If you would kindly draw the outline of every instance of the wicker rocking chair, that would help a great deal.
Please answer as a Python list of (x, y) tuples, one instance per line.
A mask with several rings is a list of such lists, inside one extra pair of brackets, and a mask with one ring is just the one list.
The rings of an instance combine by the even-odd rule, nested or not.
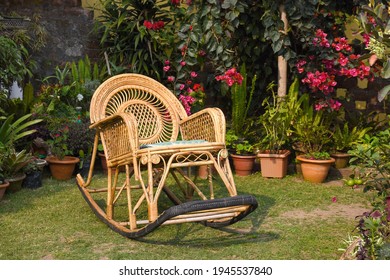
[[(98, 217), (115, 231), (129, 238), (139, 238), (149, 233), (161, 225), (174, 224), (186, 222), (202, 222), (205, 226), (220, 227), (232, 224), (242, 219), (257, 207), (257, 200), (251, 195), (238, 195), (229, 164), (227, 151), (225, 145), (225, 119), (222, 111), (216, 108), (208, 108), (189, 116), (173, 93), (157, 81), (139, 74), (123, 74), (109, 78), (95, 91), (90, 107), (91, 128), (96, 130), (91, 166), (86, 183), (80, 174), (77, 175), (77, 184), (83, 196)], [(107, 183), (102, 183), (107, 187), (99, 186), (99, 182), (92, 183), (94, 165), (99, 143), (103, 146), (108, 168)], [(208, 166), (208, 179), (204, 180), (192, 175), (194, 167)], [(213, 177), (219, 178), (219, 184), (213, 183)], [(212, 169), (216, 172), (218, 176), (212, 176)]]

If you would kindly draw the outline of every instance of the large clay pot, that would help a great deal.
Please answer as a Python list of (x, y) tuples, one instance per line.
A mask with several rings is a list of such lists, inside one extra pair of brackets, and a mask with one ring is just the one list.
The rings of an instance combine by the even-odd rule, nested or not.
[(22, 188), (23, 180), (24, 180), (26, 176), (27, 175), (23, 173), (21, 174), (15, 175), (15, 176), (11, 178), (7, 178), (7, 180), (9, 183), (9, 185), (7, 189), (7, 192), (9, 192), (13, 193), (21, 190)]
[(3, 197), (7, 188), (8, 188), (9, 184), (9, 183), (10, 182), (6, 181), (2, 184), (0, 184), (0, 202)]
[[(106, 174), (108, 173), (107, 161), (104, 153), (98, 153), (99, 158), (100, 157), (102, 169), (105, 175)], [(120, 166), (119, 168), (119, 172), (125, 172), (125, 166)], [(112, 172), (115, 172), (115, 168), (112, 168)]]
[(305, 156), (300, 155), (296, 157), (301, 163), (301, 167), (302, 173), (304, 180), (315, 183), (322, 183), (326, 178), (328, 174), (329, 170), (331, 166), (335, 161), (335, 159), (333, 158), (326, 160), (321, 160), (311, 159), (305, 158)]
[(239, 176), (247, 176), (251, 174), (253, 169), (254, 164), (256, 157), (255, 155), (238, 155), (232, 154), (231, 156), (232, 158), (235, 171), (235, 174)]
[(349, 162), (350, 156), (349, 154), (345, 153), (335, 153), (331, 154), (331, 157), (335, 159), (335, 166), (337, 169), (341, 169), (347, 167)]
[(262, 176), (268, 178), (281, 178), (285, 177), (287, 173), (288, 161), (288, 156), (291, 152), (288, 150), (282, 150), (277, 153), (262, 152), (257, 155), (260, 159), (261, 171)]
[(49, 169), (50, 167), (51, 174), (55, 179), (60, 180), (68, 180), (72, 178), (74, 169), (75, 169), (77, 162), (78, 164), (80, 160), (78, 157), (66, 156), (62, 159), (61, 160), (56, 157), (51, 156), (46, 158), (46, 160), (49, 164)]

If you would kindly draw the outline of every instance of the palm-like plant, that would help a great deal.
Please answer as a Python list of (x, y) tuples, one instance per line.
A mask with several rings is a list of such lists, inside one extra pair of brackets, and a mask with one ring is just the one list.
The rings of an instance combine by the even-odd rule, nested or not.
[(28, 129), (29, 127), (42, 121), (41, 119), (38, 119), (27, 121), (32, 115), (31, 114), (27, 114), (14, 121), (13, 122), (14, 115), (11, 115), (6, 118), (2, 124), (0, 121), (0, 143), (7, 147), (13, 146), (14, 142), (22, 138), (32, 134), (37, 131), (34, 129)]

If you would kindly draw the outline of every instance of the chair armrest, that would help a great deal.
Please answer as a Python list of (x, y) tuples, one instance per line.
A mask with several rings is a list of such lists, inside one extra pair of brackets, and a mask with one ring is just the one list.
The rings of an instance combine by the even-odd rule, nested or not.
[(121, 112), (105, 118), (101, 120), (90, 125), (90, 128), (96, 128), (100, 134), (101, 139), (107, 160), (115, 159), (116, 158), (129, 153), (134, 154), (139, 147), (139, 143), (137, 127), (137, 123), (135, 117), (131, 113)]
[(183, 140), (205, 140), (210, 142), (214, 142), (225, 143), (225, 136), (226, 128), (225, 117), (222, 111), (218, 108), (207, 108), (196, 113), (180, 121), (180, 127)]

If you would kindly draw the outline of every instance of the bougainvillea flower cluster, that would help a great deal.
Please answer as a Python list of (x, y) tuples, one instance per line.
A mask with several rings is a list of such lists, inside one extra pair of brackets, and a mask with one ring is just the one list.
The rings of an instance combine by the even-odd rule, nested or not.
[(233, 86), (235, 84), (241, 85), (243, 79), (242, 75), (238, 72), (237, 71), (235, 67), (228, 69), (223, 75), (219, 75), (214, 78), (218, 81), (222, 81), (226, 83), (229, 87)]
[(156, 31), (162, 29), (165, 25), (166, 24), (162, 21), (161, 20), (156, 22), (152, 22), (147, 20), (145, 20), (143, 24), (147, 29), (150, 29)]
[(316, 93), (322, 93), (328, 102), (321, 102), (317, 104), (316, 109), (329, 108), (336, 110), (340, 109), (341, 104), (330, 98), (330, 94), (334, 92), (337, 85), (336, 78), (341, 77), (351, 78), (356, 77), (360, 79), (368, 78), (370, 81), (374, 77), (370, 66), (366, 65), (361, 61), (359, 61), (360, 55), (352, 53), (354, 50), (345, 37), (337, 37), (332, 40), (328, 40), (328, 34), (319, 28), (316, 32), (308, 51), (308, 54), (298, 60), (295, 65), (298, 73), (303, 75), (301, 80), (303, 84), (307, 85), (311, 92)]
[(195, 103), (197, 99), (190, 95), (185, 95), (181, 94), (180, 96), (179, 94), (179, 99), (183, 105), (184, 108), (187, 114), (187, 115), (191, 115), (191, 105)]

